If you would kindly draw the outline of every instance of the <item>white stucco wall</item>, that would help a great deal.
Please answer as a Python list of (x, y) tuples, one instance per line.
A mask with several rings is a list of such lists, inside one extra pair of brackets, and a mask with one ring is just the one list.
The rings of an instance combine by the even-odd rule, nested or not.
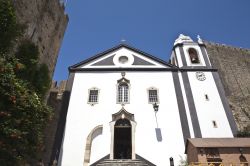
[[(183, 64), (180, 52), (180, 48), (178, 47), (176, 47), (175, 50), (176, 55), (176, 59), (178, 62), (178, 67), (182, 67), (183, 65)], [(176, 64), (177, 66), (177, 63)]]
[[(204, 138), (215, 137), (219, 138), (220, 137), (233, 137), (233, 135), (223, 106), (214, 80), (211, 72), (204, 72), (206, 77), (207, 78), (203, 81), (199, 81), (196, 77), (196, 72), (188, 72), (188, 75), (190, 83), (196, 109), (203, 139)], [(214, 127), (212, 121), (216, 121), (217, 125), (217, 128)], [(207, 94), (210, 100), (206, 100), (205, 95), (206, 94)]]
[[(169, 164), (169, 158), (173, 157), (177, 165), (180, 159), (180, 155), (184, 155), (184, 142), (182, 133), (180, 120), (172, 76), (172, 72), (126, 72), (126, 78), (130, 80), (131, 87), (130, 92), (130, 104), (125, 105), (124, 107), (128, 112), (133, 113), (137, 124), (135, 134), (135, 152), (151, 162), (159, 166), (164, 166)], [(87, 137), (91, 130), (98, 125), (103, 125), (103, 134), (97, 137), (93, 140), (91, 152), (91, 159), (90, 164), (109, 154), (110, 150), (111, 136), (109, 122), (112, 121), (112, 114), (117, 112), (123, 107), (119, 104), (116, 104), (116, 90), (117, 80), (121, 78), (121, 72), (104, 72), (102, 73), (76, 73), (70, 99), (66, 124), (64, 141), (62, 148), (62, 166), (83, 165), (85, 146)], [(158, 126), (161, 130), (162, 136), (162, 142), (158, 142), (156, 136), (155, 129), (157, 126), (152, 104), (148, 104), (148, 98), (147, 89), (150, 87), (155, 87), (159, 89), (159, 110), (157, 114)], [(87, 104), (88, 94), (88, 88), (96, 87), (100, 89), (99, 104), (92, 106)]]

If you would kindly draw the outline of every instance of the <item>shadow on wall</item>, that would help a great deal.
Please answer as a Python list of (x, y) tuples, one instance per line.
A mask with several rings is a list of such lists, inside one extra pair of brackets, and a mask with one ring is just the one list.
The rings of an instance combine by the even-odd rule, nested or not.
[(160, 128), (155, 128), (156, 136), (158, 142), (161, 142), (162, 141), (162, 137), (161, 130)]

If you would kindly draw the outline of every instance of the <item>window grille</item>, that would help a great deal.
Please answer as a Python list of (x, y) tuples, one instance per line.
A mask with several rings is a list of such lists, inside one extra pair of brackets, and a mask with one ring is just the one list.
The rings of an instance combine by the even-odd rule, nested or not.
[(88, 103), (93, 104), (98, 103), (98, 96), (99, 90), (95, 89), (90, 89), (89, 92), (89, 96)]
[(152, 89), (148, 90), (149, 103), (158, 103), (158, 90), (156, 89)]
[(129, 99), (129, 88), (127, 84), (123, 83), (124, 84), (120, 84), (118, 87), (118, 103), (128, 103)]

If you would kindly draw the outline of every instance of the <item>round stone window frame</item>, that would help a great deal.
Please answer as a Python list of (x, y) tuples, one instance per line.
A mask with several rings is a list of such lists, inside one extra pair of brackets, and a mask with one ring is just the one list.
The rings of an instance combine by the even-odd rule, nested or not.
[[(134, 59), (133, 55), (129, 54), (123, 55), (125, 54), (118, 54), (114, 56), (113, 61), (115, 65), (123, 67), (130, 66), (134, 63)], [(128, 60), (124, 63), (123, 64), (120, 60), (120, 58), (124, 58), (122, 57), (127, 57)]]
[(129, 60), (127, 56), (120, 56), (118, 60), (119, 60), (119, 63), (124, 64), (126, 64), (128, 61)]

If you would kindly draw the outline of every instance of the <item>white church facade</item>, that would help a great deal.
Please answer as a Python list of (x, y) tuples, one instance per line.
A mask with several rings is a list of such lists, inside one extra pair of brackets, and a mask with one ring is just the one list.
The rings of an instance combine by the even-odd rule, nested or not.
[(237, 132), (237, 128), (223, 89), (217, 70), (212, 67), (205, 46), (200, 39), (196, 43), (188, 36), (181, 35), (175, 41), (170, 60), (170, 64), (164, 61), (130, 46), (122, 44), (101, 53), (70, 67), (69, 68), (69, 78), (67, 86), (69, 100), (66, 107), (67, 113), (64, 130), (64, 134), (59, 155), (59, 165), (66, 166), (97, 165), (105, 162), (119, 161), (130, 162), (134, 161), (144, 163), (148, 165), (167, 166), (173, 158), (174, 165), (178, 165), (181, 157), (185, 158), (185, 145), (188, 138), (233, 138)]

